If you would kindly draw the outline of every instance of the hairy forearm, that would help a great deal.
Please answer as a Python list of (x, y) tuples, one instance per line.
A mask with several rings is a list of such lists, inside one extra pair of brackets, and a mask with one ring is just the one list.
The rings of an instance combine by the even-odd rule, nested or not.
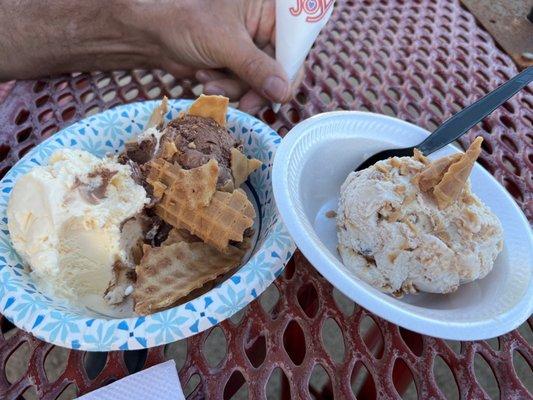
[(135, 3), (116, 0), (86, 0), (82, 1), (62, 0), (0, 0), (0, 80), (28, 78), (66, 72), (79, 71), (121, 69), (140, 67), (156, 67), (158, 47), (148, 31), (142, 27)]

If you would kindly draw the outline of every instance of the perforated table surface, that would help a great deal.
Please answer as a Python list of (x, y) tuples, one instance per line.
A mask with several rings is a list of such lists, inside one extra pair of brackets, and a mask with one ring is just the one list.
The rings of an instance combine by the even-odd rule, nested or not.
[[(247, 306), (242, 318), (225, 321), (220, 326), (226, 342), (226, 354), (216, 366), (209, 362), (203, 347), (212, 331), (201, 333), (187, 340), (187, 353), (178, 374), (190, 398), (230, 398), (244, 383), (251, 399), (266, 398), (271, 375), (277, 375), (283, 398), (398, 398), (413, 380), (419, 399), (443, 399), (447, 388), (437, 385), (435, 365), (445, 363), (452, 377), (445, 384), (457, 387), (458, 397), (466, 399), (490, 398), (476, 377), (474, 360), (481, 356), (492, 370), (502, 399), (526, 399), (532, 396), (515, 370), (512, 357), (522, 357), (526, 364), (533, 365), (533, 345), (517, 331), (502, 336), (496, 341), (461, 342), (451, 342), (415, 334), (382, 320), (356, 305), (349, 308), (338, 303), (338, 292), (297, 252), (283, 274), (273, 284), (280, 297), (270, 309), (260, 299)], [(396, 116), (431, 130), (455, 112), (478, 98), (518, 72), (512, 61), (456, 0), (380, 1), (337, 1), (332, 18), (318, 39), (305, 66), (305, 79), (295, 98), (276, 115), (267, 107), (258, 116), (283, 135), (297, 122), (320, 112), (340, 109), (365, 110)], [(162, 97), (195, 97), (202, 89), (193, 82), (179, 81), (162, 71), (123, 71), (108, 73), (77, 74), (33, 81), (21, 81), (0, 85), (0, 175), (4, 175), (14, 163), (35, 145), (76, 120), (122, 103)], [(96, 372), (84, 369), (85, 352), (69, 351), (66, 368), (53, 376), (45, 370), (46, 357), (55, 347), (18, 330), (0, 315), (0, 399), (30, 398), (55, 399), (68, 387), (74, 385), (78, 396), (139, 369), (162, 362), (169, 356), (163, 347), (149, 349), (146, 354), (115, 352), (100, 356), (101, 364)], [(528, 88), (517, 95), (459, 141), (464, 148), (479, 134), (485, 138), (480, 162), (514, 197), (531, 222), (533, 215), (532, 167), (533, 159), (533, 93)], [(25, 343), (29, 346), (28, 370), (14, 379), (9, 380), (4, 371), (12, 354)], [(325, 384), (317, 388), (308, 382), (319, 366), (324, 370)], [(338, 340), (332, 347), (330, 338), (323, 336), (324, 325), (337, 325)], [(521, 330), (531, 337), (532, 318)], [(339, 358), (336, 347), (343, 347), (343, 356)], [(525, 380), (533, 379), (530, 368)], [(191, 386), (190, 379), (200, 382)]]

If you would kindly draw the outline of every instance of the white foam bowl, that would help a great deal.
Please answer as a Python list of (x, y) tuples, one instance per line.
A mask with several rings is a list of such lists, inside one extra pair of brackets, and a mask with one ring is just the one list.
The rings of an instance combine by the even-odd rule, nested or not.
[[(276, 154), (273, 171), (273, 190), (281, 216), (298, 247), (320, 273), (347, 296), (373, 313), (407, 329), (436, 337), (459, 340), (477, 340), (498, 336), (516, 328), (533, 313), (533, 239), (528, 221), (507, 191), (477, 163), (471, 173), (472, 189), (498, 216), (503, 226), (504, 236), (504, 249), (497, 259), (493, 270), (483, 279), (461, 286), (452, 294), (436, 294), (422, 293), (398, 299), (379, 291), (356, 277), (353, 271), (343, 265), (336, 249), (337, 243), (335, 220), (324, 216), (327, 211), (337, 209), (340, 187), (349, 173), (367, 157), (385, 148), (406, 147), (419, 143), (429, 134), (426, 130), (401, 120), (382, 115), (362, 112), (333, 112), (315, 116), (299, 124), (285, 137)], [(448, 146), (429, 157), (436, 158), (457, 152), (453, 146)]]

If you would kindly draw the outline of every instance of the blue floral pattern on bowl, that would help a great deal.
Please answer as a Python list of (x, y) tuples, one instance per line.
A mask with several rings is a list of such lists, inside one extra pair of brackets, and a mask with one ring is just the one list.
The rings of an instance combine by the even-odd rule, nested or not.
[[(38, 290), (11, 244), (7, 224), (6, 210), (11, 190), (17, 179), (34, 167), (45, 163), (53, 152), (61, 147), (79, 148), (101, 157), (110, 153), (118, 153), (126, 140), (142, 131), (157, 101), (149, 101), (119, 106), (97, 115), (89, 117), (61, 131), (32, 150), (12, 168), (0, 183), (0, 312), (17, 326), (41, 339), (64, 347), (92, 351), (130, 350), (161, 345), (182, 339), (214, 326), (243, 308), (265, 290), (281, 272), (295, 250), (295, 246), (279, 216), (272, 193), (271, 171), (275, 151), (281, 140), (279, 135), (259, 120), (237, 110), (230, 109), (228, 113), (228, 128), (232, 134), (243, 142), (246, 154), (260, 159), (264, 165), (250, 176), (249, 187), (254, 196), (260, 211), (259, 231), (255, 249), (248, 262), (227, 279), (205, 294), (173, 308), (147, 316), (118, 319), (96, 318), (85, 310), (73, 307), (59, 299), (51, 298)], [(190, 100), (171, 100), (167, 120), (175, 118), (191, 104)]]

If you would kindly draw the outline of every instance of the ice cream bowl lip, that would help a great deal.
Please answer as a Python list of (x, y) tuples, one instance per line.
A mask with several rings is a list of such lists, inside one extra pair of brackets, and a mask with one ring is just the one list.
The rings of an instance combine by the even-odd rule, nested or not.
[[(348, 174), (366, 157), (385, 148), (409, 146), (420, 142), (430, 133), (420, 127), (392, 117), (367, 112), (349, 111), (337, 111), (317, 115), (301, 122), (286, 135), (276, 155), (273, 171), (273, 184), (274, 194), (281, 216), (298, 247), (314, 267), (331, 283), (348, 297), (371, 312), (406, 329), (441, 338), (457, 340), (476, 340), (494, 337), (513, 330), (526, 320), (533, 311), (533, 239), (527, 219), (507, 191), (486, 171), (479, 165), (475, 165), (471, 178), (473, 191), (496, 213), (502, 223), (504, 236), (504, 249), (491, 273), (481, 280), (461, 287), (453, 295), (431, 295), (428, 299), (457, 301), (460, 307), (438, 308), (420, 303), (412, 304), (381, 292), (358, 278), (343, 265), (335, 248), (337, 242), (335, 230), (320, 231), (318, 225), (319, 212), (326, 210), (313, 203), (311, 190), (326, 199), (330, 196), (337, 199), (340, 186)], [(372, 143), (358, 157), (342, 155), (353, 150), (361, 143)], [(435, 158), (457, 152), (456, 147), (448, 146), (434, 155)]]
[[(89, 351), (134, 350), (162, 345), (186, 338), (214, 326), (230, 317), (256, 298), (280, 275), (295, 249), (294, 244), (280, 218), (272, 195), (271, 174), (273, 158), (281, 139), (277, 133), (261, 121), (236, 109), (230, 108), (227, 115), (229, 132), (243, 142), (245, 154), (262, 160), (263, 166), (251, 175), (247, 183), (247, 188), (259, 210), (257, 217), (260, 231), (252, 254), (245, 264), (233, 274), (206, 293), (176, 307), (149, 315), (126, 318), (104, 318), (87, 313), (62, 301), (42, 293), (32, 280), (11, 244), (7, 224), (6, 210), (10, 193), (16, 180), (35, 166), (43, 164), (55, 150), (66, 147), (84, 149), (98, 156), (118, 151), (129, 137), (141, 132), (158, 100), (121, 105), (84, 119), (62, 130), (27, 153), (6, 175), (0, 183), (0, 313), (18, 327), (47, 342), (64, 347)], [(170, 109), (166, 116), (167, 121), (176, 117), (191, 104), (192, 100), (169, 100)]]

